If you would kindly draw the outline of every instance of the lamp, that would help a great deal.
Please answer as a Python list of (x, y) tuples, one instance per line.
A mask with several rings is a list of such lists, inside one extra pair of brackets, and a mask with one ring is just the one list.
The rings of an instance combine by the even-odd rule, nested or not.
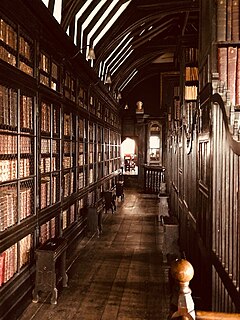
[(89, 47), (89, 52), (88, 50), (87, 58), (88, 60), (92, 60), (96, 59), (94, 49), (93, 47)]
[(124, 108), (126, 111), (128, 109), (128, 105), (126, 104)]
[(122, 98), (121, 92), (118, 92), (117, 98), (118, 100)]
[(87, 58), (88, 60), (92, 60), (96, 59), (94, 49), (92, 46), (88, 45), (87, 45), (83, 47), (72, 57), (70, 58), (72, 59), (76, 58), (79, 53), (82, 53), (82, 50), (86, 48), (87, 47), (89, 47), (89, 52), (88, 50)]
[(105, 80), (105, 84), (109, 84), (109, 86), (112, 82), (110, 73), (108, 71), (108, 73)]

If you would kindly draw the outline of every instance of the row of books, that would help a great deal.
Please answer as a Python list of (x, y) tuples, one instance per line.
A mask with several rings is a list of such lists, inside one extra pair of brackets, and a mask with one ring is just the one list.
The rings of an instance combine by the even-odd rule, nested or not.
[(52, 171), (56, 171), (57, 170), (56, 163), (56, 158), (54, 157), (50, 158), (50, 157), (45, 158), (45, 157), (43, 158), (42, 156), (40, 164), (40, 169), (41, 173), (47, 173)]
[(63, 131), (64, 136), (71, 136), (72, 132), (72, 121), (71, 114), (64, 114), (64, 119), (63, 124), (64, 122)]
[(51, 132), (51, 106), (43, 102), (41, 104), (41, 131), (44, 132)]
[(198, 48), (190, 47), (191, 48), (187, 48), (183, 49), (185, 50), (185, 64), (197, 64), (198, 62)]
[(27, 41), (24, 37), (20, 36), (19, 43), (19, 53), (27, 59), (27, 60), (32, 61), (33, 53), (33, 44)]
[(32, 137), (25, 136), (21, 136), (20, 139), (20, 153), (23, 154), (31, 154), (32, 152), (32, 148), (33, 142)]
[[(0, 84), (0, 124), (8, 125), (12, 127), (17, 127), (17, 91), (11, 88), (6, 87)], [(25, 95), (21, 94), (20, 99), (20, 128), (27, 128), (31, 129), (33, 125), (33, 98)]]
[[(17, 218), (18, 220), (17, 214), (18, 210), (17, 209), (17, 191), (16, 187), (12, 188), (3, 188), (0, 192), (0, 231), (4, 231), (11, 226), (17, 223)], [(25, 187), (20, 189), (20, 194), (19, 192), (20, 200), (20, 204), (19, 215), (20, 221), (31, 215), (32, 205), (32, 191), (30, 187)]]
[(22, 267), (30, 262), (31, 252), (31, 251), (33, 247), (33, 239), (31, 234), (29, 234), (23, 238), (19, 241), (20, 250), (19, 261), (19, 267), (22, 268)]
[(16, 90), (0, 85), (0, 124), (3, 124), (15, 127), (17, 126), (17, 94)]
[(0, 287), (10, 279), (12, 278), (17, 271), (17, 265), (18, 261), (17, 256), (18, 258), (17, 249), (17, 243), (16, 243), (2, 253), (0, 255)]
[(73, 157), (68, 156), (64, 156), (63, 159), (63, 168), (65, 168), (65, 169), (73, 167)]
[[(12, 135), (2, 134), (0, 132), (0, 154), (3, 155), (12, 154), (16, 154), (17, 152), (17, 137), (16, 135)], [(22, 142), (22, 138), (21, 141), (21, 146), (23, 146)], [(24, 147), (23, 148), (24, 150)]]
[(58, 187), (58, 176), (55, 176), (55, 175), (50, 178), (51, 177), (45, 177), (41, 179), (41, 188), (40, 193), (41, 191), (40, 202), (40, 208), (42, 209), (52, 204), (56, 203), (59, 198), (59, 193), (60, 191)]
[(16, 188), (7, 189), (7, 187), (5, 190), (1, 190), (0, 195), (0, 231), (3, 231), (9, 227), (17, 223), (17, 192)]
[(79, 172), (78, 177), (78, 189), (81, 189), (85, 187), (85, 177), (84, 172)]
[(48, 221), (40, 226), (39, 238), (39, 242), (42, 244), (46, 242), (47, 240), (55, 237), (56, 235), (56, 220), (57, 219), (53, 218), (52, 219)]
[(22, 61), (20, 61), (19, 64), (19, 69), (25, 73), (31, 76), (33, 76), (33, 67), (30, 65), (29, 65)]
[(20, 126), (23, 128), (27, 128), (32, 129), (33, 127), (33, 98), (25, 95), (21, 95), (20, 100), (20, 111), (21, 109), (20, 118)]
[(198, 87), (196, 86), (185, 86), (185, 97), (184, 95), (185, 100), (195, 100), (197, 99), (198, 91)]
[(62, 213), (62, 226), (63, 230), (67, 228), (70, 225), (75, 222), (75, 206), (74, 204), (70, 206), (69, 209), (64, 210)]
[[(9, 159), (7, 160), (0, 160), (0, 182), (4, 182), (6, 181), (13, 180), (17, 179), (17, 160), (15, 159)], [(19, 170), (19, 174), (20, 178), (27, 177), (31, 174), (31, 166), (30, 159), (28, 158), (22, 158), (20, 159)]]
[(8, 51), (7, 49), (1, 46), (0, 47), (0, 59), (6, 62), (11, 65), (16, 67), (16, 56)]
[(239, 30), (240, 26), (239, 19), (239, 0), (218, 0), (217, 3), (217, 41), (239, 41)]
[(75, 172), (71, 171), (66, 173), (65, 172), (63, 179), (63, 194), (64, 198), (70, 196), (73, 192), (74, 173)]
[(198, 68), (196, 67), (186, 67), (185, 70), (185, 80), (188, 81), (198, 81), (199, 77), (198, 79)]
[(219, 78), (222, 84), (222, 90), (229, 90), (229, 95), (230, 101), (233, 106), (240, 105), (240, 48), (229, 46), (231, 47), (218, 47), (218, 66)]
[(0, 40), (2, 41), (10, 47), (15, 50), (17, 49), (17, 33), (12, 26), (8, 24), (5, 20), (1, 19), (0, 20)]

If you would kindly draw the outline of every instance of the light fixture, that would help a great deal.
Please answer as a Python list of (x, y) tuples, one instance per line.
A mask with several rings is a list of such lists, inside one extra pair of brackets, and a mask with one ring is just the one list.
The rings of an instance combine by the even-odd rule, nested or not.
[(77, 57), (79, 53), (82, 53), (82, 50), (86, 48), (87, 47), (89, 47), (88, 54), (87, 53), (87, 58), (88, 60), (92, 60), (96, 59), (94, 49), (92, 46), (88, 45), (87, 45), (83, 47), (72, 57), (70, 58), (73, 59)]
[(121, 93), (122, 92), (118, 92), (117, 99), (120, 100), (122, 98)]
[(89, 52), (88, 50), (87, 58), (88, 60), (92, 60), (96, 59), (94, 49), (93, 47), (89, 47)]
[(128, 105), (126, 104), (124, 108), (126, 111), (128, 109)]
[(105, 80), (105, 84), (109, 84), (109, 86), (112, 82), (110, 73), (108, 73)]

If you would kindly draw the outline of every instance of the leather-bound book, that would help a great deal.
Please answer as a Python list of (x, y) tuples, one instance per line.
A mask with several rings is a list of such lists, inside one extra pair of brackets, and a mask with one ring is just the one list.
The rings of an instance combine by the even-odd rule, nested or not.
[(239, 41), (239, 0), (233, 0), (232, 5), (232, 40), (235, 41)]
[(229, 47), (228, 50), (228, 88), (230, 96), (230, 102), (233, 104), (231, 105), (235, 105), (236, 95), (236, 82), (237, 64), (237, 48), (235, 47)]
[(232, 0), (227, 0), (227, 32), (226, 36), (227, 39), (225, 40), (230, 41), (232, 40)]
[(227, 24), (226, 26), (227, 20), (227, 0), (217, 0), (217, 41), (226, 41), (226, 32)]
[(219, 78), (222, 83), (222, 87), (228, 88), (227, 87), (227, 71), (228, 73), (227, 64), (227, 48), (225, 47), (219, 47), (218, 50), (218, 66)]

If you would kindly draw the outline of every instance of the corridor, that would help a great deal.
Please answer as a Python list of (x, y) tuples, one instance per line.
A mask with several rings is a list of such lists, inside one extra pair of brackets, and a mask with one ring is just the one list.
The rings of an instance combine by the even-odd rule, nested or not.
[(68, 288), (59, 289), (58, 304), (52, 305), (48, 303), (48, 298), (43, 302), (30, 304), (19, 320), (45, 320), (49, 319), (54, 320), (131, 320), (146, 319), (159, 320), (167, 319), (169, 308), (168, 266), (163, 261), (163, 228), (157, 220), (158, 200), (152, 196), (140, 193), (134, 190), (125, 190), (125, 198), (122, 202), (117, 199), (117, 209), (115, 213), (103, 213), (103, 232), (100, 237), (88, 235), (78, 244), (74, 261), (68, 271), (69, 283)]

